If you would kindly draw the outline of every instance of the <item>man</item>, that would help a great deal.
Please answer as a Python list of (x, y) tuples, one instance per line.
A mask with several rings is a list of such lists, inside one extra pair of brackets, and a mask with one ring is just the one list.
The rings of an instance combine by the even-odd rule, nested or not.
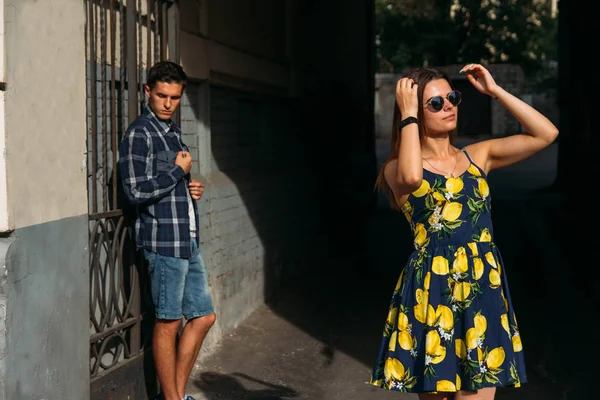
[[(136, 247), (143, 250), (147, 261), (151, 279), (151, 291), (156, 314), (152, 349), (162, 397), (166, 400), (195, 400), (185, 393), (185, 387), (203, 341), (216, 319), (208, 286), (205, 267), (199, 248), (199, 221), (196, 201), (201, 198), (205, 185), (190, 178), (192, 158), (187, 147), (182, 141), (181, 130), (171, 119), (180, 102), (188, 78), (179, 65), (168, 61), (157, 62), (149, 71), (145, 92), (148, 101), (143, 112), (128, 128), (121, 143), (119, 164), (124, 191), (128, 199), (136, 208)], [(177, 335), (180, 329), (182, 318), (187, 320), (177, 344)]]

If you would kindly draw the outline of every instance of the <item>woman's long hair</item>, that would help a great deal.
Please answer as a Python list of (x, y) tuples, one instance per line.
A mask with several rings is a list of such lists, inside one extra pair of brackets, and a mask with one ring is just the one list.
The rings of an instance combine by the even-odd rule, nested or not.
[[(400, 141), (400, 132), (398, 125), (402, 118), (397, 102), (395, 100), (394, 104), (390, 153), (388, 159), (380, 166), (380, 170), (375, 183), (375, 189), (385, 194), (392, 208), (396, 210), (401, 210), (390, 187), (385, 180), (384, 173), (384, 169), (389, 162), (398, 157)], [(422, 142), (424, 137), (425, 127), (423, 122), (423, 92), (427, 84), (432, 81), (440, 79), (445, 79), (453, 89), (451, 80), (447, 73), (438, 69), (420, 67), (410, 70), (404, 76), (411, 79), (419, 86), (417, 92), (419, 105), (417, 117), (421, 123), (418, 124), (419, 136)], [(450, 133), (450, 140), (453, 144), (456, 133), (456, 129)]]

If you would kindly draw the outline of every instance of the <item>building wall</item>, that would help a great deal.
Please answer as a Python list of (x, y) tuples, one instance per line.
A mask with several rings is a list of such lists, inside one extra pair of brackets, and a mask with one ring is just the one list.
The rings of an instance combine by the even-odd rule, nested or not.
[(35, 398), (52, 400), (67, 399), (86, 399), (89, 392), (89, 328), (87, 248), (87, 214), (29, 226), (15, 230), (6, 257), (7, 282), (3, 294), (7, 297), (6, 322), (6, 348), (4, 362), (4, 378), (5, 400), (22, 400)]
[[(371, 156), (370, 97), (371, 78), (365, 62), (368, 57), (368, 9), (364, 5), (328, 4), (290, 0), (284, 2), (273, 0), (245, 6), (239, 2), (181, 0), (180, 5), (181, 22), (180, 47), (181, 63), (193, 82), (186, 90), (181, 111), (184, 138), (197, 158), (191, 174), (207, 184), (200, 206), (202, 226), (201, 242), (217, 313), (217, 322), (203, 346), (200, 359), (209, 354), (220, 338), (264, 302), (277, 297), (284, 289), (287, 280), (316, 268), (321, 255), (333, 248), (332, 243), (343, 239), (344, 224), (335, 224), (335, 233), (323, 227), (342, 218), (337, 213), (370, 206), (374, 160)], [(341, 46), (350, 38), (354, 41), (352, 49)], [(344, 234), (354, 235), (351, 227)], [(346, 11), (338, 16), (341, 5)]]
[[(260, 305), (285, 291), (285, 282), (321, 268), (322, 255), (343, 242), (346, 247), (360, 224), (357, 218), (344, 223), (345, 212), (370, 208), (373, 172), (369, 89), (371, 72), (364, 61), (369, 55), (369, 7), (337, 1), (325, 5), (295, 0), (263, 2), (240, 9), (239, 2), (181, 0), (180, 55), (191, 80), (181, 108), (181, 126), (196, 160), (192, 174), (208, 186), (200, 205), (202, 226), (201, 239), (218, 317), (201, 355), (208, 355), (219, 339)], [(8, 228), (0, 241), (0, 251), (6, 262), (6, 279), (0, 283), (0, 311), (7, 312), (0, 335), (0, 398), (15, 400), (35, 398), (56, 399), (89, 399), (89, 328), (88, 181), (86, 139), (85, 12), (82, 0), (6, 0), (6, 157)], [(351, 37), (353, 50), (342, 48)]]
[(596, 67), (590, 60), (590, 53), (583, 39), (592, 33), (600, 10), (600, 3), (596, 3), (584, 9), (578, 7), (572, 2), (562, 1), (557, 3), (559, 8), (559, 33), (558, 104), (560, 111), (559, 161), (557, 182), (564, 193), (570, 197), (576, 198), (575, 193), (571, 190), (573, 178), (582, 176), (581, 171), (595, 172), (600, 170), (595, 155), (599, 140), (595, 121), (596, 109), (594, 100), (592, 100), (600, 87), (600, 78), (596, 72)]
[(286, 279), (306, 269), (301, 267), (309, 258), (306, 249), (316, 245), (314, 235), (316, 230), (318, 201), (317, 192), (308, 190), (313, 169), (308, 158), (309, 152), (301, 150), (303, 145), (289, 128), (289, 111), (285, 99), (218, 85), (192, 83), (186, 89), (181, 108), (181, 124), (184, 142), (191, 147), (192, 156), (197, 160), (192, 169), (192, 176), (206, 184), (205, 194), (199, 204), (201, 219), (201, 248), (209, 273), (209, 281), (218, 318), (203, 346), (202, 358), (210, 353), (224, 333), (228, 332), (260, 305), (280, 292)]
[[(586, 183), (600, 171), (597, 158), (597, 150), (600, 143), (597, 125), (597, 110), (595, 98), (600, 89), (600, 80), (595, 63), (591, 62), (591, 54), (584, 39), (595, 34), (597, 21), (600, 10), (600, 3), (594, 2), (583, 8), (571, 1), (558, 1), (559, 35), (558, 103), (560, 111), (560, 124), (558, 170), (556, 187), (569, 202), (560, 209), (564, 218), (562, 227), (568, 226), (581, 215), (582, 195), (573, 187), (584, 187)], [(581, 358), (571, 352), (558, 352), (554, 367), (558, 376), (562, 376), (570, 382), (575, 382), (569, 396), (573, 398), (586, 398), (586, 389), (583, 383), (595, 379), (594, 361), (587, 358)], [(596, 281), (582, 277), (594, 276), (596, 269), (594, 263), (582, 263), (576, 273), (561, 277), (561, 290), (569, 297), (579, 296), (583, 293), (588, 294), (577, 308), (580, 315), (590, 315), (596, 311), (598, 302), (595, 295), (597, 288)], [(565, 235), (564, 248), (594, 248), (597, 244), (595, 228), (594, 224), (580, 224), (577, 235)], [(580, 366), (575, 370), (560, 367), (576, 363)]]
[(0, 249), (6, 270), (0, 290), (4, 325), (0, 335), (7, 346), (0, 350), (0, 399), (16, 400), (37, 398), (54, 399), (84, 399), (89, 394), (89, 310), (87, 306), (89, 291), (87, 247), (87, 213), (85, 119), (84, 17), (83, 2), (68, 0), (5, 0), (4, 13), (6, 63), (5, 117), (8, 231), (4, 233)]
[[(6, 105), (7, 186), (10, 228), (24, 227), (87, 213), (86, 170), (86, 149), (85, 136), (75, 134), (85, 131), (85, 83), (83, 28), (83, 6), (70, 0), (14, 1), (6, 0), (5, 10), (6, 48), (7, 57), (6, 74), (7, 78)], [(52, 168), (48, 168), (48, 159), (53, 161)], [(50, 200), (54, 206), (47, 207)], [(71, 24), (63, 24), (68, 19)]]

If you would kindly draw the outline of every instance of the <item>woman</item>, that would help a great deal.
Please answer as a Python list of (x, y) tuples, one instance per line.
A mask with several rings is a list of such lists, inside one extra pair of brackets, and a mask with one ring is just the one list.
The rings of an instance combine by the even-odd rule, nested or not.
[(467, 64), (460, 71), (478, 91), (499, 101), (519, 122), (527, 133), (477, 142), (460, 149), (453, 145), (461, 94), (452, 88), (449, 77), (441, 71), (425, 68), (414, 69), (397, 82), (391, 155), (382, 168), (376, 186), (387, 194), (392, 207), (403, 212), (413, 230), (415, 250), (411, 254), (394, 290), (382, 340), (371, 378), (371, 384), (390, 390), (418, 393), (421, 400), (462, 399), (493, 399), (497, 386), (519, 386), (527, 380), (521, 340), (500, 253), (494, 242), (487, 177), (490, 171), (524, 160), (552, 144), (559, 133), (555, 125), (533, 108), (497, 85), (488, 70), (479, 64)]

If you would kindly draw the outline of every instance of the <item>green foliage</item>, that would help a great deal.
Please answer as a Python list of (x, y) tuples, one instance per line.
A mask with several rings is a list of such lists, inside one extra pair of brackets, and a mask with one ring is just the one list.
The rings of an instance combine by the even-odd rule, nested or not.
[(456, 39), (448, 12), (451, 0), (375, 0), (376, 24), (376, 42), (378, 68), (379, 72), (398, 72), (404, 68), (413, 66), (446, 64), (454, 61), (454, 56), (458, 50)]
[(531, 77), (543, 69), (548, 61), (557, 59), (557, 36), (558, 20), (552, 16), (545, 1), (535, 0), (375, 0), (377, 65), (379, 72), (398, 72), (407, 67), (459, 64), (471, 62), (490, 63), (510, 63), (522, 65), (527, 76)]

